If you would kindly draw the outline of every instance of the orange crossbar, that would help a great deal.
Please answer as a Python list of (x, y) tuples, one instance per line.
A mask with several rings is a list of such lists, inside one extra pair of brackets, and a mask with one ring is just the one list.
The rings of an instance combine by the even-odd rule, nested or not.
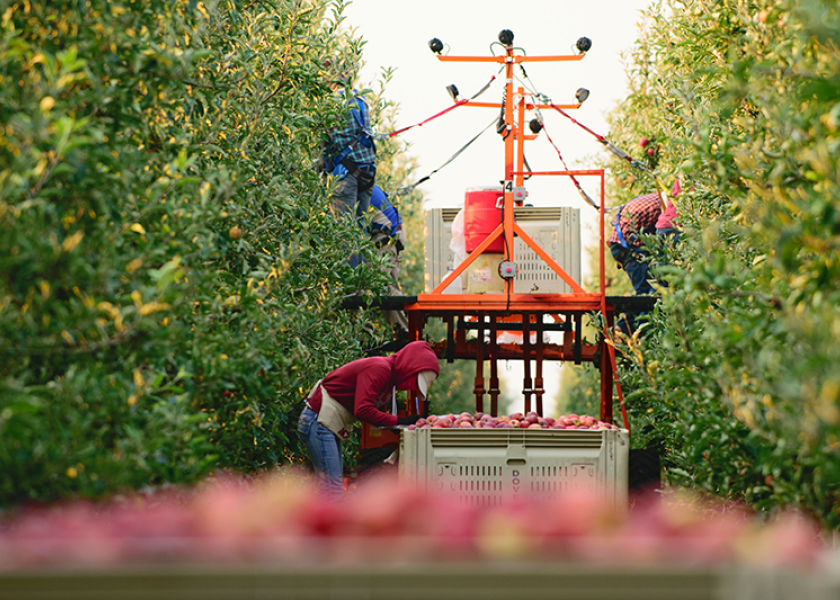
[[(470, 101), (464, 104), (465, 106), (487, 108), (494, 108), (498, 109), (502, 107), (501, 103), (481, 102)], [(555, 106), (559, 107), (563, 109), (571, 110), (580, 108), (581, 104), (556, 104), (552, 106), (544, 105), (539, 105), (539, 108), (552, 108)], [(532, 110), (535, 106), (532, 104), (527, 104), (525, 108), (528, 110)]]
[(461, 263), (445, 278), (441, 282), (432, 292), (432, 294), (442, 294), (445, 289), (471, 264), (476, 260), (493, 241), (503, 233), (503, 226), (501, 223), (488, 237), (484, 239), (474, 251), (468, 255), (466, 260)]
[(598, 311), (601, 307), (601, 295), (589, 293), (577, 294), (548, 294), (542, 295), (520, 294), (443, 294), (418, 294), (416, 303), (404, 305), (406, 311), (420, 310), (430, 314), (436, 311), (451, 312), (496, 311), (505, 313), (528, 312), (536, 312), (555, 313), (559, 311), (582, 312)]
[(550, 255), (546, 252), (531, 238), (525, 232), (518, 223), (514, 223), (514, 231), (527, 245), (533, 249), (536, 254), (545, 261), (547, 265), (569, 285), (576, 294), (586, 294), (585, 290), (566, 273), (553, 259)]
[[(581, 61), (586, 54), (579, 54), (577, 55), (532, 56), (518, 55), (511, 56), (514, 63), (533, 62)], [(502, 55), (489, 57), (483, 56), (460, 56), (436, 55), (438, 60), (442, 62), (488, 62), (503, 63), (507, 62), (507, 56)]]
[(560, 171), (519, 171), (512, 173), (515, 175), (548, 175), (571, 176), (590, 176), (588, 175), (599, 176), (602, 174), (602, 170), (562, 170)]

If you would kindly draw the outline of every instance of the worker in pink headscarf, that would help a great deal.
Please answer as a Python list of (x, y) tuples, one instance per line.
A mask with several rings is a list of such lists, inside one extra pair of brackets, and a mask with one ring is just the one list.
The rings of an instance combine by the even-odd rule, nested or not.
[[(677, 210), (670, 197), (667, 202), (665, 210), (661, 212), (655, 224), (656, 234), (664, 238), (672, 235), (675, 243), (679, 238), (681, 232), (677, 227), (676, 221), (679, 217)], [(681, 184), (679, 179), (675, 179), (671, 192), (671, 197), (676, 198), (681, 192)]]

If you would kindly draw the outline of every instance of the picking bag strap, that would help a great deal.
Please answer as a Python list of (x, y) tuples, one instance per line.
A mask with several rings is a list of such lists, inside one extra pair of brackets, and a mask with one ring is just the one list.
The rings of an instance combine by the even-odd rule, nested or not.
[(612, 222), (620, 244), (629, 251), (630, 247), (622, 231), (620, 224), (621, 212), (625, 206), (620, 206), (617, 212), (615, 221)]

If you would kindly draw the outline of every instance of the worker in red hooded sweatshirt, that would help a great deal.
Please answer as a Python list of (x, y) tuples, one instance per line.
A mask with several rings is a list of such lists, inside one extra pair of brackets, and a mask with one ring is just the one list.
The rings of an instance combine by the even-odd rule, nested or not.
[(414, 341), (389, 357), (372, 357), (355, 360), (333, 371), (315, 385), (306, 400), (306, 404), (299, 421), (298, 433), (309, 452), (322, 494), (330, 500), (340, 500), (343, 496), (343, 467), (341, 440), (348, 438), (354, 422), (358, 420), (380, 427), (414, 424), (421, 415), (396, 416), (396, 390), (417, 390), (425, 400), (429, 386), (439, 375), (439, 359), (426, 341)]

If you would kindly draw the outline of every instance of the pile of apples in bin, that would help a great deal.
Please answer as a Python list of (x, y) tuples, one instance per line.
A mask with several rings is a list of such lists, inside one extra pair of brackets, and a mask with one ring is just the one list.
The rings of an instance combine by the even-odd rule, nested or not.
[(480, 412), (474, 414), (463, 412), (459, 414), (433, 415), (418, 420), (415, 425), (409, 425), (407, 429), (451, 428), (458, 429), (554, 429), (601, 430), (620, 429), (615, 425), (599, 420), (591, 416), (572, 414), (556, 418), (539, 416), (536, 412), (532, 411), (526, 413), (517, 412), (508, 416), (504, 415), (496, 417)]

